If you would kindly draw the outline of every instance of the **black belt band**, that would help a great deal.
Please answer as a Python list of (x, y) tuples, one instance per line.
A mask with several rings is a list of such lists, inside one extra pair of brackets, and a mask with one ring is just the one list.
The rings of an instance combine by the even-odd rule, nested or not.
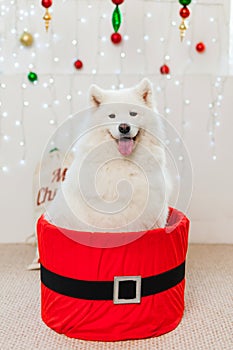
[[(59, 275), (48, 270), (41, 264), (41, 282), (49, 289), (63, 295), (76, 298), (90, 300), (113, 300), (114, 281), (95, 281), (77, 280)], [(141, 297), (153, 295), (167, 290), (179, 284), (185, 278), (185, 260), (182, 264), (168, 271), (154, 276), (146, 277), (141, 279)], [(135, 297), (135, 287), (133, 279), (120, 282), (122, 284), (119, 289), (119, 298), (126, 299), (131, 299)]]

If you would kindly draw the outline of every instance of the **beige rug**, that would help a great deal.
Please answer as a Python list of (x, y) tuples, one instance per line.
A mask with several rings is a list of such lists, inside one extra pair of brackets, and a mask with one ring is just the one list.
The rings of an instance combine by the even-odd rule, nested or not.
[(34, 254), (34, 248), (27, 245), (17, 244), (7, 245), (1, 244), (0, 249), (0, 350), (32, 350), (36, 349), (47, 350), (67, 350), (71, 349), (90, 350), (115, 350), (122, 349), (127, 350), (131, 349), (146, 350), (156, 349), (163, 350), (177, 349), (182, 350), (233, 350), (233, 246), (216, 245), (191, 245), (189, 249), (187, 269), (186, 308), (183, 320), (176, 330), (157, 338), (135, 341), (118, 342), (114, 343), (90, 342), (70, 339), (65, 336), (57, 334), (46, 326), (40, 318), (39, 271), (26, 271), (26, 266), (32, 261)]

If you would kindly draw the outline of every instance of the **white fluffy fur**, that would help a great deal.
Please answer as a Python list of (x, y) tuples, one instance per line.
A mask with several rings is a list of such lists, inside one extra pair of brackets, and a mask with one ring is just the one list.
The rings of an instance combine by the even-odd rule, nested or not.
[[(115, 232), (138, 231), (165, 226), (168, 213), (168, 200), (170, 195), (171, 187), (166, 167), (165, 151), (162, 143), (163, 135), (162, 123), (158, 114), (152, 113), (156, 108), (153, 97), (152, 85), (149, 80), (143, 79), (136, 87), (114, 91), (103, 90), (94, 84), (90, 90), (90, 99), (94, 110), (90, 117), (100, 121), (99, 126), (88, 132), (77, 142), (75, 159), (68, 172), (66, 180), (62, 184), (61, 191), (56, 197), (48, 211), (47, 218), (57, 226), (86, 231)], [(119, 137), (118, 125), (125, 122), (131, 126), (130, 137), (137, 135), (133, 151), (129, 156), (124, 156), (119, 152), (116, 141)], [(128, 114), (132, 109), (139, 113), (135, 118)], [(113, 112), (116, 116), (113, 121), (107, 116)]]

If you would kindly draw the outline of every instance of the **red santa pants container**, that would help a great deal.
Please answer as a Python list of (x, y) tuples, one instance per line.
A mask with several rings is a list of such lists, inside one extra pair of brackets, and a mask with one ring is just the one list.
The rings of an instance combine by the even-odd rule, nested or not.
[(181, 321), (184, 310), (185, 264), (188, 242), (189, 221), (182, 213), (175, 209), (170, 209), (170, 214), (167, 226), (162, 229), (155, 229), (140, 233), (94, 233), (80, 232), (59, 228), (46, 221), (42, 215), (38, 222), (38, 239), (41, 267), (41, 291), (42, 319), (51, 329), (70, 337), (88, 340), (111, 341), (130, 339), (137, 339), (158, 336), (174, 329)]

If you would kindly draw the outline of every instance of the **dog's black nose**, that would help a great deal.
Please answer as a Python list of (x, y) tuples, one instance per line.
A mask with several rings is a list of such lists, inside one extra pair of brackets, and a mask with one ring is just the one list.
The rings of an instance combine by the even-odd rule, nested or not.
[(125, 123), (121, 123), (119, 126), (119, 132), (123, 134), (126, 134), (130, 132), (130, 126), (129, 125)]

